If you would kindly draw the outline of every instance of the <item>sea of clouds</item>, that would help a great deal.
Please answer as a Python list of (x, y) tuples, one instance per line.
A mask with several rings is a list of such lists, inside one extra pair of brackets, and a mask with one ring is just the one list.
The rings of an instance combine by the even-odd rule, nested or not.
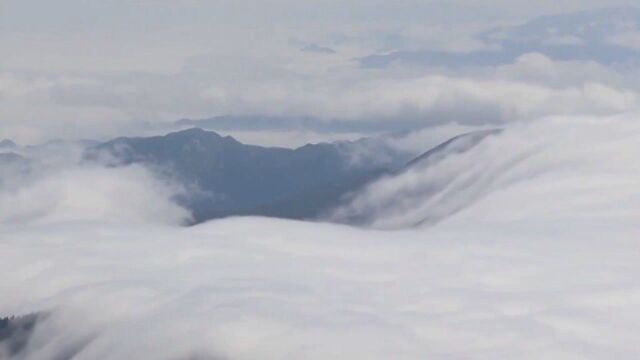
[(190, 215), (170, 200), (184, 190), (140, 167), (111, 168), (85, 164), (70, 155), (47, 160), (48, 154), (38, 154), (40, 168), (19, 171), (2, 168), (0, 198), (0, 315), (44, 313), (20, 359), (349, 359), (612, 359), (635, 359), (640, 351), (640, 265), (638, 261), (640, 226), (640, 124), (637, 113), (605, 117), (555, 117), (517, 124), (486, 139), (473, 149), (372, 184), (333, 216), (364, 215), (364, 227), (258, 218), (231, 218), (189, 227), (179, 226)]

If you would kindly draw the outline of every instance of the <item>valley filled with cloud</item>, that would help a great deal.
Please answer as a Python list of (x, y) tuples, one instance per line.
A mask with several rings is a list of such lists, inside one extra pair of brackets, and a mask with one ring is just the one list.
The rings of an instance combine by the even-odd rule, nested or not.
[(0, 46), (7, 55), (0, 62), (0, 359), (635, 359), (640, 351), (640, 243), (640, 42), (640, 10), (627, 1), (540, 1), (534, 5), (520, 1), (365, 1), (259, 2), (203, 1), (61, 1), (54, 4), (29, 0), (0, 3)]

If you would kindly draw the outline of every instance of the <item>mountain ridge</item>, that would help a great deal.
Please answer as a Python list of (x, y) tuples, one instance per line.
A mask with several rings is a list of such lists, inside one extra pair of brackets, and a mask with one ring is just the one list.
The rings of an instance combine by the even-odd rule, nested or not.
[[(96, 160), (106, 153), (115, 159), (114, 166), (141, 163), (160, 169), (188, 187), (196, 190), (197, 196), (186, 196), (177, 200), (193, 211), (197, 222), (218, 217), (255, 213), (257, 208), (282, 200), (293, 194), (315, 187), (340, 185), (392, 167), (391, 162), (357, 161), (350, 152), (362, 144), (362, 142), (347, 142), (308, 144), (294, 149), (246, 145), (229, 136), (222, 136), (215, 132), (201, 129), (188, 129), (160, 136), (131, 138), (123, 137), (106, 142), (90, 149), (85, 155), (86, 160)], [(401, 158), (401, 154), (390, 154)]]
[[(137, 163), (144, 164), (190, 189), (187, 193), (176, 198), (179, 203), (193, 212), (194, 224), (220, 217), (251, 215), (297, 219), (323, 219), (336, 207), (349, 200), (351, 195), (372, 182), (386, 176), (393, 176), (420, 164), (436, 161), (450, 154), (468, 150), (487, 136), (497, 131), (491, 130), (459, 135), (419, 155), (395, 153), (372, 138), (328, 143), (307, 144), (293, 149), (243, 144), (230, 136), (222, 136), (216, 132), (197, 128), (192, 128), (162, 135), (149, 137), (120, 137), (87, 149), (84, 158), (90, 161), (101, 159), (106, 152), (113, 161), (111, 166), (119, 166)], [(367, 151), (368, 158), (360, 159), (363, 146)]]

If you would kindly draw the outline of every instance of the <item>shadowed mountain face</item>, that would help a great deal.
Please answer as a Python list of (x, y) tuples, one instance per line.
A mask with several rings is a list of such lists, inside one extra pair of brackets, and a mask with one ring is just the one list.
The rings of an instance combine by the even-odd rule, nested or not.
[(427, 166), (451, 154), (466, 151), (494, 131), (478, 132), (459, 136), (417, 157), (411, 154), (401, 153), (386, 145), (385, 139), (363, 139), (352, 142), (343, 142), (311, 144), (295, 149), (263, 147), (243, 144), (228, 136), (224, 137), (214, 132), (194, 128), (162, 136), (142, 138), (119, 138), (91, 148), (85, 156), (88, 160), (107, 156), (115, 158), (115, 166), (136, 163), (145, 164), (184, 185), (189, 191), (176, 200), (192, 211), (196, 223), (211, 219), (235, 215), (255, 215), (299, 219), (312, 219), (325, 218), (335, 208), (348, 201), (352, 195), (370, 183), (385, 176), (395, 176), (415, 166)]
[(554, 60), (567, 61), (593, 61), (607, 65), (637, 65), (640, 58), (640, 52), (636, 45), (628, 44), (628, 40), (640, 32), (640, 9), (633, 7), (620, 7), (594, 10), (540, 17), (521, 25), (497, 28), (477, 34), (477, 38), (486, 45), (488, 49), (468, 52), (425, 51), (398, 51), (387, 54), (377, 54), (361, 58), (359, 63), (364, 67), (385, 67), (397, 61), (433, 66), (455, 67), (474, 66), (492, 66), (511, 63), (520, 56), (529, 53), (540, 53)]
[(366, 139), (354, 142), (311, 144), (295, 149), (263, 147), (243, 144), (228, 136), (224, 137), (214, 132), (197, 129), (189, 129), (164, 136), (141, 138), (119, 138), (92, 148), (87, 154), (86, 158), (95, 158), (106, 152), (116, 158), (118, 164), (143, 163), (169, 175), (191, 189), (196, 189), (178, 200), (193, 211), (196, 222), (232, 215), (251, 214), (268, 215), (286, 213), (286, 217), (296, 218), (311, 217), (317, 214), (318, 202), (325, 202), (325, 198), (321, 196), (305, 205), (298, 201), (298, 210), (290, 209), (283, 212), (282, 206), (288, 207), (290, 203), (285, 200), (296, 194), (309, 193), (319, 194), (365, 179), (401, 166), (408, 158), (406, 154), (399, 153)]

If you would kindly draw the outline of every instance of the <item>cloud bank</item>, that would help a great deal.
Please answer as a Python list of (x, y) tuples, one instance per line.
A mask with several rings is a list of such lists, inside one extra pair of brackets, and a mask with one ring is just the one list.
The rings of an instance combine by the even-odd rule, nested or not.
[[(352, 195), (328, 220), (348, 223), (355, 220), (360, 227), (256, 218), (231, 218), (183, 228), (190, 214), (173, 201), (187, 191), (147, 167), (86, 163), (81, 157), (83, 145), (54, 141), (38, 147), (4, 145), (0, 159), (0, 316), (42, 313), (25, 347), (17, 355), (0, 343), (0, 359), (390, 359), (505, 359), (635, 359), (640, 351), (640, 266), (637, 256), (640, 215), (640, 122), (640, 75), (637, 62), (639, 20), (634, 9), (598, 9), (605, 6), (637, 5), (628, 0), (454, 1), (323, 0), (319, 1), (134, 1), (27, 0), (2, 2), (0, 9), (0, 136), (24, 145), (58, 138), (106, 140), (111, 137), (166, 132), (179, 119), (203, 119), (227, 114), (226, 131), (276, 146), (386, 131), (414, 130), (386, 140), (389, 146), (409, 152), (422, 152), (452, 135), (479, 129), (505, 129), (468, 149), (436, 161), (415, 164)], [(361, 153), (353, 161), (369, 161), (372, 151), (366, 145)], [(565, 16), (532, 18), (557, 12), (584, 11)], [(371, 55), (385, 66), (361, 66)]]
[[(65, 208), (51, 208), (50, 222), (0, 224), (0, 293), (0, 312), (6, 314), (53, 311), (38, 327), (21, 358), (32, 359), (74, 354), (76, 359), (189, 358), (240, 359), (467, 358), (632, 358), (637, 354), (640, 287), (637, 277), (638, 189), (639, 170), (636, 159), (640, 129), (635, 117), (552, 118), (510, 129), (438, 164), (374, 184), (361, 198), (380, 208), (374, 226), (393, 225), (404, 229), (393, 232), (334, 225), (252, 218), (220, 220), (185, 229), (152, 221), (113, 223), (109, 212), (88, 220), (79, 211), (68, 216), (52, 216)], [(450, 215), (434, 226), (407, 228), (414, 220), (431, 214)], [(419, 185), (435, 181), (443, 187), (431, 197), (423, 198)], [(110, 196), (137, 204), (140, 198), (129, 194), (127, 187), (119, 187)], [(77, 177), (92, 185), (96, 177)], [(147, 212), (143, 206), (133, 206), (130, 211)]]
[[(498, 135), (489, 136), (467, 151), (450, 155), (436, 162), (430, 161), (418, 162), (401, 174), (374, 183), (353, 198), (351, 202), (333, 214), (333, 220), (356, 219), (371, 226), (385, 228), (402, 228), (417, 224), (438, 222), (486, 197), (512, 202), (516, 207), (503, 212), (506, 203), (487, 205), (487, 216), (512, 218), (520, 216), (549, 217), (559, 221), (566, 216), (571, 217), (588, 209), (594, 218), (611, 214), (621, 215), (621, 210), (633, 212), (625, 207), (637, 197), (633, 189), (640, 171), (633, 159), (640, 130), (634, 123), (635, 114), (610, 118), (595, 118), (591, 117), (569, 118), (554, 117), (506, 129)], [(533, 213), (518, 208), (519, 202), (511, 199), (520, 199), (527, 202), (527, 209)], [(598, 203), (605, 199), (619, 199), (606, 203)], [(595, 190), (601, 191), (602, 196), (594, 195)], [(573, 204), (580, 208), (572, 209)]]
[(0, 223), (8, 225), (63, 222), (72, 221), (108, 221), (130, 223), (163, 223), (178, 224), (189, 221), (190, 213), (171, 200), (186, 190), (166, 179), (159, 179), (151, 170), (138, 165), (124, 167), (110, 168), (98, 163), (84, 163), (81, 158), (82, 147), (69, 144), (61, 144), (23, 150), (23, 154), (16, 161), (0, 162)]

